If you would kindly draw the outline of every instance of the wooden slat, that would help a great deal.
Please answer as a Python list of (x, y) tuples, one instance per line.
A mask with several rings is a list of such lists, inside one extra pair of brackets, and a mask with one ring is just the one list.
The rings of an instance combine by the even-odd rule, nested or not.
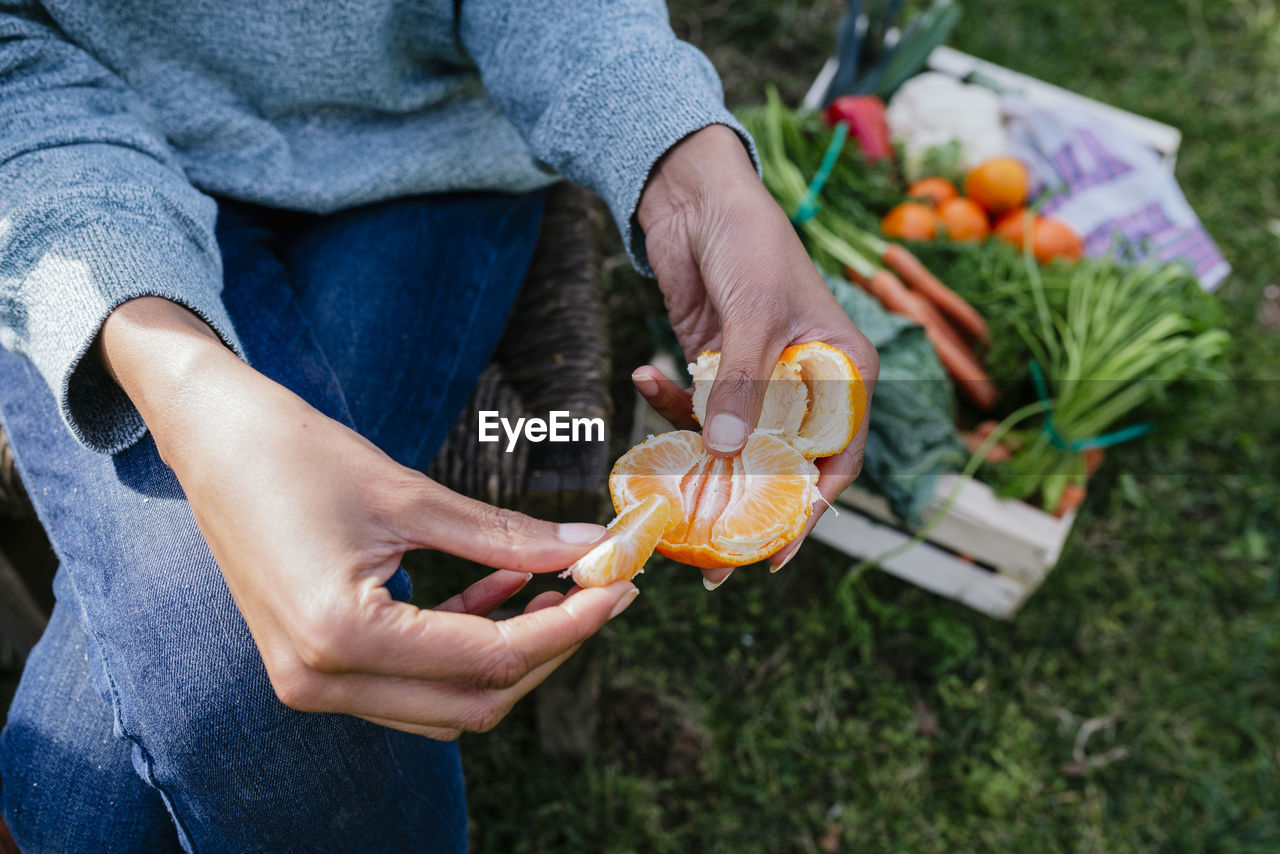
[[(929, 539), (953, 551), (963, 553), (986, 565), (996, 567), (1003, 573), (1029, 584), (1038, 584), (1055, 562), (1074, 522), (1074, 513), (1059, 519), (1021, 501), (1000, 498), (986, 485), (974, 479), (961, 483), (957, 500), (930, 533)], [(854, 485), (839, 497), (840, 503), (856, 508), (870, 517), (908, 528), (894, 517), (886, 500)], [(941, 510), (957, 484), (958, 475), (939, 476), (934, 496), (921, 514), (926, 522)]]
[(0, 642), (6, 643), (20, 658), (25, 658), (43, 633), (47, 619), (30, 594), (17, 571), (1, 551), (0, 553)]
[[(964, 604), (992, 617), (1008, 620), (1034, 588), (1008, 577), (978, 567), (924, 541), (898, 556), (883, 561), (879, 568), (916, 585)], [(894, 528), (873, 521), (852, 508), (843, 508), (838, 516), (828, 511), (817, 523), (811, 536), (850, 555), (869, 557), (881, 554), (907, 541), (909, 536)]]

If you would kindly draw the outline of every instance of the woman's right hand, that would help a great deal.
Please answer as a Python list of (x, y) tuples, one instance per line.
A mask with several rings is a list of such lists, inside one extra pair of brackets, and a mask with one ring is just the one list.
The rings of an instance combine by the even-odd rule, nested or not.
[[(496, 622), (484, 616), (524, 586), (533, 573), (563, 570), (604, 534), (599, 525), (549, 523), (467, 499), (390, 459), (368, 441), (238, 360), (197, 316), (161, 298), (141, 298), (122, 305), (108, 319), (99, 338), (99, 356), (141, 411), (163, 457), (183, 486), (197, 522), (248, 625), (279, 699), (298, 710), (348, 713), (397, 729), (449, 740), (463, 731), (487, 731), (588, 638), (631, 603), (638, 591), (627, 581), (604, 588), (540, 594), (521, 615)], [(432, 611), (393, 601), (384, 585), (410, 549), (438, 549), (499, 569)]]

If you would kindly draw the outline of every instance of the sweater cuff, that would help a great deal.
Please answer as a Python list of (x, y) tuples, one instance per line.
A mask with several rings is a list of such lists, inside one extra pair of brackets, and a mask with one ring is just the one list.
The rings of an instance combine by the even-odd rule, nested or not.
[(646, 252), (644, 235), (634, 216), (652, 168), (667, 151), (689, 134), (713, 124), (725, 124), (739, 135), (760, 175), (760, 164), (753, 140), (724, 104), (720, 80), (709, 60), (697, 48), (670, 37), (641, 44), (618, 55), (580, 80), (571, 92), (542, 118), (533, 133), (533, 149), (571, 180), (593, 189), (610, 208), (632, 262), (642, 274), (653, 276)]
[(180, 243), (166, 234), (137, 233), (117, 228), (106, 222), (87, 223), (58, 244), (58, 253), (68, 260), (42, 263), (61, 268), (43, 271), (57, 279), (58, 302), (46, 312), (32, 312), (28, 334), (31, 347), (30, 357), (56, 396), (64, 422), (79, 441), (94, 451), (114, 454), (129, 448), (146, 434), (147, 428), (138, 410), (96, 357), (87, 353), (108, 315), (121, 304), (136, 297), (159, 296), (184, 306), (207, 322), (227, 346), (243, 359), (243, 351), (221, 299), (221, 270), (193, 243)]

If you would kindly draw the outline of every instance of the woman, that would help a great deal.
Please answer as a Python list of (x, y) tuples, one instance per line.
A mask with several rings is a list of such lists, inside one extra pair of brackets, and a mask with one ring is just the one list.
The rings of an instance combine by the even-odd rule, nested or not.
[[(544, 187), (561, 175), (590, 187), (607, 202), (639, 269), (655, 273), (685, 350), (723, 349), (705, 440), (712, 453), (734, 454), (755, 422), (767, 370), (788, 343), (823, 339), (847, 351), (871, 380), (876, 356), (829, 295), (784, 216), (759, 183), (742, 130), (724, 107), (716, 74), (701, 53), (673, 38), (661, 3), (641, 0), (379, 0), (375, 2), (23, 0), (0, 3), (0, 412), (24, 478), (61, 561), (52, 624), (30, 659), (0, 743), (5, 818), (23, 850), (461, 850), (467, 822), (456, 736), (486, 730), (637, 594), (632, 584), (534, 598), (523, 615), (497, 623), (483, 617), (537, 573), (563, 569), (603, 534), (598, 525), (548, 523), (465, 500), (421, 476), (495, 344), (533, 248)], [(400, 556), (411, 548), (441, 549), (498, 569), (434, 611), (411, 608)], [(866, 428), (846, 453), (822, 462), (821, 493), (830, 500), (856, 476)], [(636, 386), (666, 412), (688, 405), (673, 383), (642, 368)]]

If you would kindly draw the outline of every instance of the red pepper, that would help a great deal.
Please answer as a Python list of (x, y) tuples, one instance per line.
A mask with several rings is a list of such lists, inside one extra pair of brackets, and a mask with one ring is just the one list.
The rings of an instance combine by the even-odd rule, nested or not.
[(844, 121), (848, 126), (850, 136), (858, 141), (860, 149), (869, 161), (874, 162), (893, 158), (893, 151), (883, 101), (874, 95), (845, 95), (834, 100), (828, 107), (825, 113), (826, 121), (833, 126)]

